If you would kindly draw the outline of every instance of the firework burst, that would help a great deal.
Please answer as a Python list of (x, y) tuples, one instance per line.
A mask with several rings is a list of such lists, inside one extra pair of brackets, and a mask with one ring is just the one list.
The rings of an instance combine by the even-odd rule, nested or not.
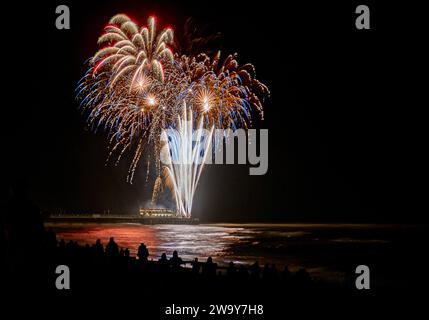
[[(117, 164), (126, 150), (134, 153), (129, 169), (127, 180), (131, 183), (138, 164), (146, 148), (154, 156), (158, 176), (155, 182), (153, 196), (154, 201), (164, 185), (171, 189), (176, 201), (176, 209), (181, 216), (190, 216), (193, 196), (203, 165), (184, 170), (183, 167), (163, 165), (160, 160), (162, 144), (160, 139), (164, 130), (170, 128), (178, 128), (181, 133), (179, 141), (169, 146), (171, 151), (176, 153), (176, 158), (182, 159), (193, 153), (193, 149), (187, 149), (182, 146), (190, 146), (188, 139), (192, 139), (191, 131), (195, 128), (229, 128), (248, 127), (251, 123), (251, 114), (255, 109), (263, 118), (262, 98), (269, 95), (268, 88), (256, 79), (254, 67), (248, 63), (242, 66), (238, 64), (236, 55), (230, 55), (221, 63), (220, 52), (211, 58), (204, 53), (193, 56), (174, 54), (169, 47), (173, 41), (173, 30), (168, 28), (158, 32), (154, 16), (149, 18), (146, 26), (140, 27), (127, 16), (119, 13), (109, 21), (98, 41), (102, 47), (89, 61), (89, 68), (79, 83), (77, 90), (77, 95), (90, 126), (95, 130), (100, 128), (108, 132), (110, 144), (109, 159), (114, 157)], [(186, 132), (183, 128), (190, 118), (197, 124), (186, 125)]]

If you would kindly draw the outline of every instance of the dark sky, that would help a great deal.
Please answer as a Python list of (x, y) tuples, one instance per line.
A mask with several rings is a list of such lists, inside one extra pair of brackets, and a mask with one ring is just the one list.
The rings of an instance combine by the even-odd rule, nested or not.
[[(9, 187), (17, 184), (25, 186), (32, 200), (45, 210), (59, 210), (97, 212), (107, 209), (119, 213), (133, 213), (150, 198), (151, 185), (144, 182), (145, 169), (141, 166), (134, 184), (130, 185), (125, 180), (129, 163), (125, 160), (117, 167), (104, 165), (107, 154), (106, 135), (89, 133), (74, 97), (74, 88), (86, 69), (84, 63), (97, 49), (96, 41), (108, 19), (118, 12), (126, 13), (142, 24), (150, 14), (158, 16), (160, 25), (171, 26), (179, 33), (187, 17), (193, 16), (200, 25), (207, 25), (223, 35), (219, 48), (224, 54), (238, 52), (240, 63), (251, 62), (256, 66), (258, 79), (270, 86), (272, 97), (265, 105), (265, 119), (260, 126), (269, 129), (269, 170), (265, 176), (249, 176), (247, 166), (206, 166), (194, 200), (194, 215), (207, 220), (241, 219), (245, 221), (302, 219), (328, 221), (406, 221), (423, 220), (427, 208), (424, 166), (426, 162), (426, 118), (423, 113), (427, 98), (421, 99), (427, 90), (427, 74), (424, 68), (428, 57), (425, 44), (427, 36), (423, 30), (418, 8), (391, 3), (383, 6), (367, 3), (371, 10), (371, 30), (359, 31), (355, 28), (355, 9), (359, 2), (297, 1), (281, 5), (276, 1), (265, 1), (255, 4), (245, 1), (188, 2), (170, 1), (45, 1), (5, 10), (7, 35), (2, 41), (4, 81), (2, 103), (3, 124), (4, 198)], [(71, 11), (71, 30), (56, 30), (55, 25), (55, 7), (60, 4), (68, 4)]]

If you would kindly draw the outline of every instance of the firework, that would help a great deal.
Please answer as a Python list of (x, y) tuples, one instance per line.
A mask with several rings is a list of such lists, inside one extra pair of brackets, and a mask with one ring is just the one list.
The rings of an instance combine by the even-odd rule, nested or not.
[(186, 103), (184, 103), (182, 114), (177, 120), (177, 125), (176, 130), (172, 130), (172, 135), (164, 131), (160, 140), (164, 142), (164, 147), (161, 153), (163, 158), (165, 184), (172, 190), (176, 203), (176, 209), (179, 215), (186, 217), (190, 217), (194, 195), (206, 158), (209, 153), (210, 145), (214, 127), (209, 130), (203, 130), (203, 118), (200, 118), (195, 128), (191, 110), (186, 108)]
[(166, 46), (173, 41), (173, 31), (167, 28), (157, 35), (156, 31), (155, 18), (151, 16), (148, 20), (148, 26), (143, 27), (139, 30), (138, 26), (128, 17), (122, 13), (113, 17), (105, 28), (105, 33), (98, 39), (98, 44), (102, 45), (107, 44), (108, 46), (98, 51), (93, 58), (92, 62), (95, 66), (92, 72), (96, 73), (105, 66), (115, 72), (110, 85), (114, 86), (116, 82), (122, 79), (129, 80), (129, 75), (132, 74), (130, 86), (137, 82), (143, 77), (146, 70), (149, 69), (158, 80), (164, 81), (164, 71), (162, 65), (162, 61), (166, 60), (173, 61), (173, 56), (172, 51)]
[(264, 97), (269, 96), (269, 92), (268, 88), (254, 77), (255, 73), (255, 68), (250, 64), (246, 64), (241, 67), (237, 61), (237, 55), (230, 55), (220, 64), (221, 55), (219, 51), (212, 60), (204, 53), (192, 58), (186, 56), (176, 57), (180, 62), (183, 69), (189, 76), (195, 88), (193, 98), (194, 98), (193, 105), (205, 118), (206, 123), (210, 125), (214, 125), (218, 128), (228, 128), (247, 127), (251, 122), (251, 114), (254, 107), (263, 119), (263, 110), (262, 103), (259, 97)]
[(169, 47), (173, 41), (173, 30), (168, 28), (158, 32), (154, 16), (149, 18), (146, 26), (140, 27), (127, 16), (122, 13), (113, 17), (98, 40), (99, 45), (103, 46), (89, 61), (89, 68), (77, 87), (77, 95), (87, 119), (89, 126), (95, 130), (102, 129), (108, 132), (110, 150), (108, 159), (115, 158), (116, 165), (127, 150), (133, 153), (127, 179), (131, 183), (139, 161), (146, 150), (147, 154), (153, 154), (157, 172), (152, 199), (154, 202), (164, 185), (171, 190), (176, 202), (176, 210), (180, 215), (190, 217), (193, 197), (203, 166), (202, 164), (190, 165), (164, 164), (159, 160), (166, 143), (161, 138), (165, 129), (176, 128), (179, 133), (177, 137), (167, 144), (170, 156), (179, 161), (193, 161), (200, 147), (207, 156), (210, 137), (203, 143), (192, 146), (193, 132), (204, 128), (212, 132), (214, 128), (234, 128), (251, 126), (251, 115), (255, 109), (263, 118), (263, 110), (261, 98), (270, 95), (267, 87), (255, 79), (254, 67), (248, 63), (242, 66), (238, 64), (236, 55), (228, 55), (221, 64), (220, 51), (212, 59), (204, 53), (193, 56), (174, 54)]

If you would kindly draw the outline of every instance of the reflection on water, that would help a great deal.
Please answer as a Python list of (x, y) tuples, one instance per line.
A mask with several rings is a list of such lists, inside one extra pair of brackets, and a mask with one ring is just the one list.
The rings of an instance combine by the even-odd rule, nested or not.
[(108, 241), (109, 237), (113, 237), (120, 247), (128, 248), (134, 256), (140, 243), (145, 243), (149, 250), (150, 254), (150, 258), (157, 259), (164, 251), (170, 256), (174, 250), (178, 251), (184, 260), (192, 260), (196, 257), (205, 259), (209, 256), (215, 257), (218, 262), (228, 262), (232, 259), (229, 255), (231, 248), (247, 243), (257, 235), (260, 231), (248, 230), (238, 227), (228, 227), (204, 225), (155, 225), (125, 224), (56, 224), (54, 228), (57, 231), (59, 238), (67, 240), (74, 240), (81, 244), (93, 244), (97, 239), (101, 239), (104, 244)]
[[(408, 226), (382, 225), (306, 224), (219, 224), (197, 225), (151, 225), (129, 224), (74, 224), (51, 224), (60, 239), (74, 240), (81, 244), (93, 244), (99, 238), (105, 245), (110, 237), (113, 237), (120, 247), (129, 248), (132, 255), (136, 255), (136, 250), (141, 242), (145, 243), (149, 250), (151, 259), (157, 260), (164, 251), (169, 257), (175, 249), (183, 259), (189, 261), (197, 257), (203, 262), (209, 255), (213, 257), (214, 261), (224, 266), (231, 261), (248, 264), (258, 261), (262, 265), (266, 263), (274, 263), (280, 268), (287, 264), (292, 270), (299, 266), (306, 267), (315, 276), (336, 281), (341, 278), (348, 265), (357, 265), (375, 258), (383, 259), (383, 255), (393, 243), (415, 233), (416, 227)], [(370, 251), (374, 256), (368, 256)]]

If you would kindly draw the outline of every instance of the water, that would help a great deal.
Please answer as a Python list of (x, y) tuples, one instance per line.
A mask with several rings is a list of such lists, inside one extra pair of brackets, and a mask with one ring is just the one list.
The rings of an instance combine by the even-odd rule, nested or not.
[(227, 265), (231, 260), (237, 264), (249, 264), (257, 261), (262, 265), (273, 262), (280, 270), (287, 264), (292, 271), (304, 266), (316, 278), (331, 282), (342, 282), (346, 272), (350, 272), (350, 268), (362, 264), (368, 264), (375, 267), (375, 273), (380, 273), (379, 282), (385, 281), (390, 274), (389, 263), (393, 263), (397, 266), (406, 267), (409, 260), (414, 258), (413, 253), (420, 250), (418, 246), (428, 227), (391, 225), (350, 224), (233, 224), (165, 225), (115, 224), (88, 224), (68, 223), (66, 224), (50, 224), (58, 234), (58, 238), (66, 240), (74, 240), (81, 244), (93, 244), (97, 239), (101, 239), (103, 244), (107, 243), (109, 237), (113, 237), (120, 247), (128, 248), (133, 256), (141, 242), (145, 243), (150, 253), (149, 259), (157, 260), (164, 251), (169, 257), (175, 249), (184, 260), (192, 260), (196, 257), (201, 261), (205, 261), (209, 255), (220, 265)]

